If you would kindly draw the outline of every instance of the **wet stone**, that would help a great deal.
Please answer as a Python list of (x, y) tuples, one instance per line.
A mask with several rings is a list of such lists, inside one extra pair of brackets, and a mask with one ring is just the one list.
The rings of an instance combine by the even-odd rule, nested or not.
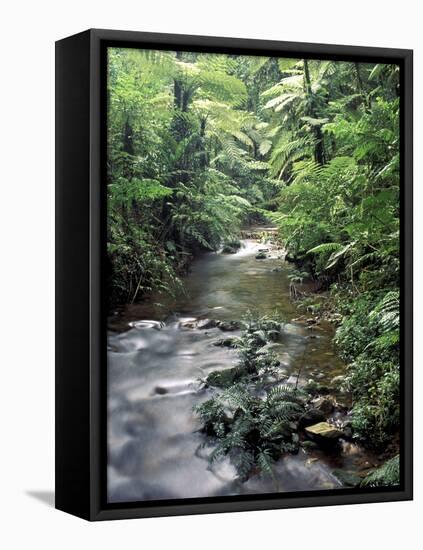
[(168, 391), (167, 389), (163, 387), (158, 386), (154, 388), (154, 393), (160, 395), (164, 395), (168, 393)]
[(305, 428), (326, 420), (325, 414), (320, 410), (312, 408), (307, 411), (300, 417), (299, 424), (300, 430)]
[(332, 401), (329, 399), (323, 397), (319, 397), (319, 398), (313, 400), (312, 402), (314, 407), (320, 411), (325, 415), (329, 415), (333, 410), (334, 406)]
[(309, 451), (316, 450), (318, 449), (318, 445), (313, 441), (309, 440), (303, 440), (300, 445), (304, 450)]
[(197, 328), (201, 330), (206, 329), (215, 328), (217, 325), (217, 321), (216, 321), (212, 319), (204, 319), (197, 322)]
[(219, 329), (223, 331), (233, 331), (241, 329), (241, 325), (242, 324), (237, 321), (220, 321), (214, 326), (218, 326)]
[(239, 340), (238, 338), (230, 337), (226, 338), (223, 338), (213, 342), (213, 346), (219, 346), (231, 348), (235, 348)]
[(343, 432), (327, 422), (321, 422), (312, 426), (308, 426), (305, 430), (306, 434), (313, 439), (317, 440), (336, 440), (342, 436)]

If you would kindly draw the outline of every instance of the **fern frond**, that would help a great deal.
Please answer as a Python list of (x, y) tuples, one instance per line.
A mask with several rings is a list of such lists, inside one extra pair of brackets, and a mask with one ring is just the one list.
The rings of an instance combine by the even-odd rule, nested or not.
[(311, 159), (306, 159), (293, 163), (292, 172), (292, 184), (297, 184), (301, 183), (305, 181), (309, 181), (315, 183), (318, 179), (324, 168), (318, 163)]
[(270, 58), (268, 57), (253, 56), (249, 58), (249, 65), (250, 75), (254, 75), (260, 71), (268, 62)]
[(270, 173), (271, 177), (278, 175), (280, 179), (289, 164), (307, 155), (310, 147), (310, 140), (306, 138), (300, 138), (290, 141), (286, 141), (286, 138), (282, 138), (275, 146), (271, 154), (270, 162), (271, 168)]
[(272, 146), (272, 142), (270, 140), (266, 139), (261, 142), (259, 147), (259, 151), (262, 156), (264, 156), (268, 153)]
[(299, 99), (297, 94), (291, 93), (286, 93), (278, 96), (270, 100), (264, 105), (264, 109), (274, 109), (276, 113), (280, 111), (284, 108), (289, 105), (296, 100)]
[(293, 69), (299, 63), (299, 59), (293, 58), (279, 58), (278, 60), (278, 64), (279, 70), (283, 73), (284, 73)]
[(274, 462), (270, 453), (269, 449), (260, 449), (258, 454), (257, 461), (259, 467), (262, 473), (270, 475), (274, 480), (275, 478), (272, 467)]
[(233, 105), (238, 106), (244, 105), (247, 99), (247, 92), (245, 84), (240, 79), (221, 71), (203, 70), (198, 74), (197, 78), (202, 90), (206, 93), (208, 92), (212, 94), (212, 97), (216, 97), (220, 100), (225, 101)]
[(241, 479), (246, 479), (252, 470), (255, 466), (256, 462), (253, 452), (243, 450), (239, 450), (238, 452), (232, 453), (231, 460), (235, 467)]
[(371, 487), (392, 486), (399, 485), (400, 481), (400, 457), (398, 455), (387, 461), (384, 465), (367, 475), (361, 482), (360, 486), (365, 487)]
[(343, 245), (339, 243), (323, 243), (321, 244), (316, 246), (309, 250), (308, 250), (307, 254), (315, 254), (328, 253), (332, 253), (341, 249)]
[(370, 313), (369, 318), (378, 322), (383, 330), (386, 332), (398, 329), (400, 322), (400, 308), (399, 291), (389, 291), (384, 297)]
[(326, 266), (326, 269), (330, 269), (336, 265), (341, 258), (345, 255), (355, 246), (356, 242), (351, 242), (337, 250), (332, 253)]

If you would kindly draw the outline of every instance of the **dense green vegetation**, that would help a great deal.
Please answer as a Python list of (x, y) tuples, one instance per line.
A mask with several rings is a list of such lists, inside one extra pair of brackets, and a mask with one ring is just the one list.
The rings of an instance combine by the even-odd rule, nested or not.
[[(134, 301), (150, 289), (174, 290), (177, 277), (194, 253), (200, 249), (216, 250), (223, 240), (236, 236), (239, 229), (255, 212), (253, 205), (260, 205), (277, 194), (277, 183), (268, 174), (268, 165), (263, 159), (265, 126), (253, 109), (261, 88), (254, 84), (254, 75), (264, 60), (188, 53), (148, 52), (133, 50), (111, 50), (109, 56), (109, 95), (108, 144), (109, 236), (108, 249), (111, 262), (111, 297), (113, 302)], [(277, 78), (279, 69), (274, 59), (269, 69), (265, 69), (262, 88)]]
[[(311, 60), (114, 49), (109, 51), (108, 110), (108, 244), (111, 304), (128, 303), (141, 299), (150, 290), (172, 293), (178, 290), (181, 274), (200, 250), (216, 250), (223, 246), (226, 253), (237, 251), (240, 227), (262, 220), (270, 220), (277, 225), (289, 259), (297, 264), (301, 280), (315, 280), (318, 292), (307, 301), (322, 316), (335, 312), (342, 316), (334, 339), (348, 365), (347, 385), (353, 397), (353, 429), (355, 437), (376, 448), (388, 444), (399, 430), (399, 71), (398, 66)], [(254, 452), (248, 435), (241, 469), (245, 470), (272, 457), (273, 442), (251, 425), (265, 414), (254, 399), (237, 419), (237, 431), (251, 429), (257, 438)], [(255, 360), (249, 365), (247, 356), (242, 358), (244, 372), (234, 369), (232, 386), (225, 389), (227, 401), (251, 399), (237, 383), (247, 375), (253, 384), (262, 366)], [(219, 450), (227, 451), (230, 431), (223, 423), (209, 427), (222, 441)], [(273, 394), (264, 403), (277, 408), (266, 418), (279, 423), (279, 397)], [(203, 405), (200, 412), (206, 424), (212, 420), (207, 407), (219, 408), (219, 402)], [(257, 354), (253, 336), (247, 332), (245, 354)], [(285, 396), (285, 403), (292, 403), (292, 415), (296, 415), (295, 400)], [(272, 425), (263, 424), (263, 429), (272, 431)], [(256, 420), (248, 413), (256, 410)]]
[(340, 64), (325, 84), (316, 76), (315, 92), (309, 91), (305, 106), (298, 100), (297, 114), (314, 107), (313, 132), (300, 127), (297, 117), (292, 123), (294, 131), (309, 143), (309, 154), (304, 155), (304, 141), (299, 150), (292, 147), (294, 140), (282, 145), (280, 161), (276, 163), (277, 155), (273, 157), (279, 171), (290, 170), (286, 187), (278, 197), (279, 213), (273, 216), (278, 223), (290, 255), (320, 281), (323, 287), (331, 289), (335, 308), (345, 316), (337, 332), (336, 341), (350, 366), (348, 381), (354, 398), (353, 424), (356, 434), (376, 445), (384, 444), (398, 429), (399, 413), (399, 185), (398, 79), (396, 67), (362, 67), (356, 64)]

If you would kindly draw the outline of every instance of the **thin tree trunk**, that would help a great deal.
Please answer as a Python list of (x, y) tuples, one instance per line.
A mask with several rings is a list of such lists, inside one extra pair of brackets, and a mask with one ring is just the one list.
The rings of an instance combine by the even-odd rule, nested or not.
[[(317, 113), (316, 113), (313, 105), (314, 101), (311, 83), (310, 73), (308, 60), (304, 58), (303, 62), (304, 66), (304, 93), (308, 96), (308, 100), (307, 115), (313, 118), (317, 118)], [(314, 156), (315, 160), (318, 164), (323, 165), (325, 160), (324, 149), (324, 140), (322, 132), (320, 126), (313, 126), (313, 131), (315, 138)]]
[[(174, 105), (176, 109), (181, 109), (182, 103), (182, 84), (180, 80), (176, 79), (174, 79)], [(182, 58), (182, 52), (178, 51), (177, 53), (176, 51), (176, 58), (179, 60), (183, 59)]]
[(312, 94), (311, 84), (309, 68), (308, 60), (304, 58), (303, 62), (304, 66), (304, 90), (307, 95), (311, 96)]
[(363, 103), (367, 111), (371, 110), (370, 109), (370, 105), (366, 94), (364, 88), (362, 78), (360, 72), (360, 66), (358, 62), (355, 62), (354, 65), (356, 74), (358, 91), (362, 97), (363, 101)]
[(127, 154), (132, 155), (134, 154), (133, 141), (133, 130), (131, 126), (129, 121), (129, 117), (128, 117), (125, 123), (123, 134), (123, 149)]

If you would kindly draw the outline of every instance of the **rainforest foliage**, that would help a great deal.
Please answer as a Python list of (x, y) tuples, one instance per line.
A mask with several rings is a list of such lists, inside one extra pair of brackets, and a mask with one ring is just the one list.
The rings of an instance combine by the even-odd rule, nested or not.
[(210, 456), (210, 462), (228, 454), (237, 470), (240, 480), (246, 480), (255, 469), (273, 476), (273, 464), (283, 453), (299, 451), (299, 436), (294, 426), (304, 412), (307, 394), (293, 385), (284, 384), (280, 378), (279, 362), (272, 352), (265, 348), (266, 343), (279, 333), (281, 327), (279, 323), (270, 319), (244, 320), (242, 336), (232, 344), (237, 349), (239, 361), (232, 369), (211, 372), (205, 381), (206, 386), (224, 388), (210, 399), (198, 406), (196, 410), (203, 422), (203, 431), (214, 438), (217, 444)]
[[(235, 246), (242, 226), (268, 219), (277, 225), (289, 258), (311, 279), (316, 281), (325, 301), (316, 296), (316, 308), (331, 308), (343, 316), (335, 340), (349, 367), (347, 383), (353, 396), (353, 425), (356, 436), (375, 446), (386, 444), (399, 429), (399, 68), (395, 65), (182, 52), (151, 51), (113, 48), (108, 51), (108, 155), (107, 178), (108, 208), (108, 249), (111, 305), (139, 301), (149, 290), (173, 294), (180, 285), (179, 277), (197, 252)], [(248, 455), (251, 463), (268, 459), (273, 447), (264, 445), (262, 455)]]

